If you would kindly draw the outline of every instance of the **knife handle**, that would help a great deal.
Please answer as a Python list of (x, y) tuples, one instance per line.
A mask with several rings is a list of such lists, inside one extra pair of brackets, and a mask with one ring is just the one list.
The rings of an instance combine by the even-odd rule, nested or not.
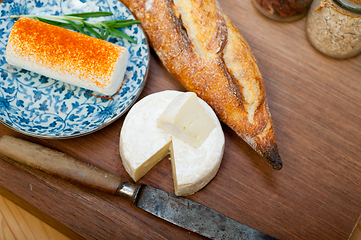
[(37, 144), (24, 140), (7, 135), (5, 135), (0, 138), (0, 153), (5, 156), (15, 161), (42, 171), (55, 176), (60, 177), (73, 183), (78, 184), (114, 195), (119, 195), (127, 198), (133, 202), (139, 189), (139, 185), (125, 182), (119, 177), (104, 170), (87, 163), (74, 158), (66, 154)]

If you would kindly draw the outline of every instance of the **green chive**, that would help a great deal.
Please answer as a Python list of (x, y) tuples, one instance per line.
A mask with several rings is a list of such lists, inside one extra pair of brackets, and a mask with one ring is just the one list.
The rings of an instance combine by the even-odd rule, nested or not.
[(97, 12), (91, 12), (81, 13), (67, 14), (63, 16), (75, 16), (84, 18), (101, 17), (111, 16), (114, 14), (110, 12), (104, 12), (101, 11)]
[(123, 38), (133, 43), (136, 43), (136, 41), (132, 38), (123, 32), (119, 30), (114, 28), (110, 28), (110, 31), (116, 36), (120, 38)]
[(87, 30), (92, 34), (96, 36), (97, 38), (101, 39), (101, 35), (99, 35), (94, 29), (93, 31), (92, 25), (85, 22), (84, 21), (84, 26), (86, 29)]

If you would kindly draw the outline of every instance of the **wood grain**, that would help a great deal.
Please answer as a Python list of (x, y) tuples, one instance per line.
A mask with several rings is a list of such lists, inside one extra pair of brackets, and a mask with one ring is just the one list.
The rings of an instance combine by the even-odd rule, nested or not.
[[(202, 190), (188, 198), (209, 207), (249, 226), (281, 239), (348, 239), (361, 213), (361, 133), (361, 56), (345, 60), (334, 60), (321, 54), (310, 45), (305, 36), (305, 19), (291, 23), (279, 23), (266, 19), (255, 10), (249, 1), (239, 1), (224, 0), (219, 2), (223, 9), (248, 42), (257, 60), (265, 82), (269, 107), (272, 114), (279, 151), (284, 162), (284, 168), (280, 171), (275, 171), (232, 131), (227, 126), (222, 125), (226, 138), (225, 153), (220, 170), (214, 180)], [(21, 166), (4, 159), (0, 163), (0, 193), (73, 239), (203, 239), (197, 235), (174, 226), (140, 210), (122, 199), (85, 189)], [(74, 139), (60, 140), (37, 139), (20, 134), (0, 124), (0, 135), (7, 134), (33, 141), (58, 150), (107, 170), (131, 182), (124, 169), (118, 152), (119, 134), (125, 115), (111, 125), (95, 133)], [(169, 89), (184, 90), (182, 86), (169, 74), (152, 50), (149, 76), (141, 98), (151, 93)], [(173, 193), (172, 176), (170, 162), (163, 160), (139, 182)]]
[(349, 239), (350, 240), (360, 240), (361, 238), (361, 215), (357, 224), (356, 224), (354, 229)]
[(9, 240), (13, 239), (18, 240), (22, 239), (27, 240), (34, 240), (38, 239), (47, 240), (68, 240), (69, 238), (59, 232), (20, 207), (4, 197), (0, 195), (0, 220), (1, 224), (0, 233), (0, 240)]

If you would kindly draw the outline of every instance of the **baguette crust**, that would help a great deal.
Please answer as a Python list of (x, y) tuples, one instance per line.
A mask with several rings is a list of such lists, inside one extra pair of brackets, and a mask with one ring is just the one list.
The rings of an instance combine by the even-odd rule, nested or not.
[(194, 92), (214, 109), (219, 119), (232, 129), (257, 152), (263, 157), (277, 170), (281, 169), (283, 164), (279, 155), (274, 135), (274, 129), (265, 94), (265, 89), (261, 73), (251, 50), (241, 35), (221, 9), (217, 0), (140, 0), (136, 1), (128, 0), (121, 0), (141, 22), (142, 26), (147, 34), (151, 45), (168, 71), (189, 91)]

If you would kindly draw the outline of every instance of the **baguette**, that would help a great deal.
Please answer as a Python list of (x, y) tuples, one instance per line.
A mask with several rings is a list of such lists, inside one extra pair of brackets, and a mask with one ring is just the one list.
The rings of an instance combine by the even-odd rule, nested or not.
[(273, 125), (267, 102), (263, 79), (256, 61), (250, 48), (239, 32), (222, 10), (217, 0), (121, 0), (133, 13), (140, 22), (148, 37), (151, 46), (167, 69), (187, 90), (195, 93), (212, 107), (221, 121), (227, 125), (259, 154), (263, 157), (277, 170), (281, 169), (283, 165), (275, 139)]

